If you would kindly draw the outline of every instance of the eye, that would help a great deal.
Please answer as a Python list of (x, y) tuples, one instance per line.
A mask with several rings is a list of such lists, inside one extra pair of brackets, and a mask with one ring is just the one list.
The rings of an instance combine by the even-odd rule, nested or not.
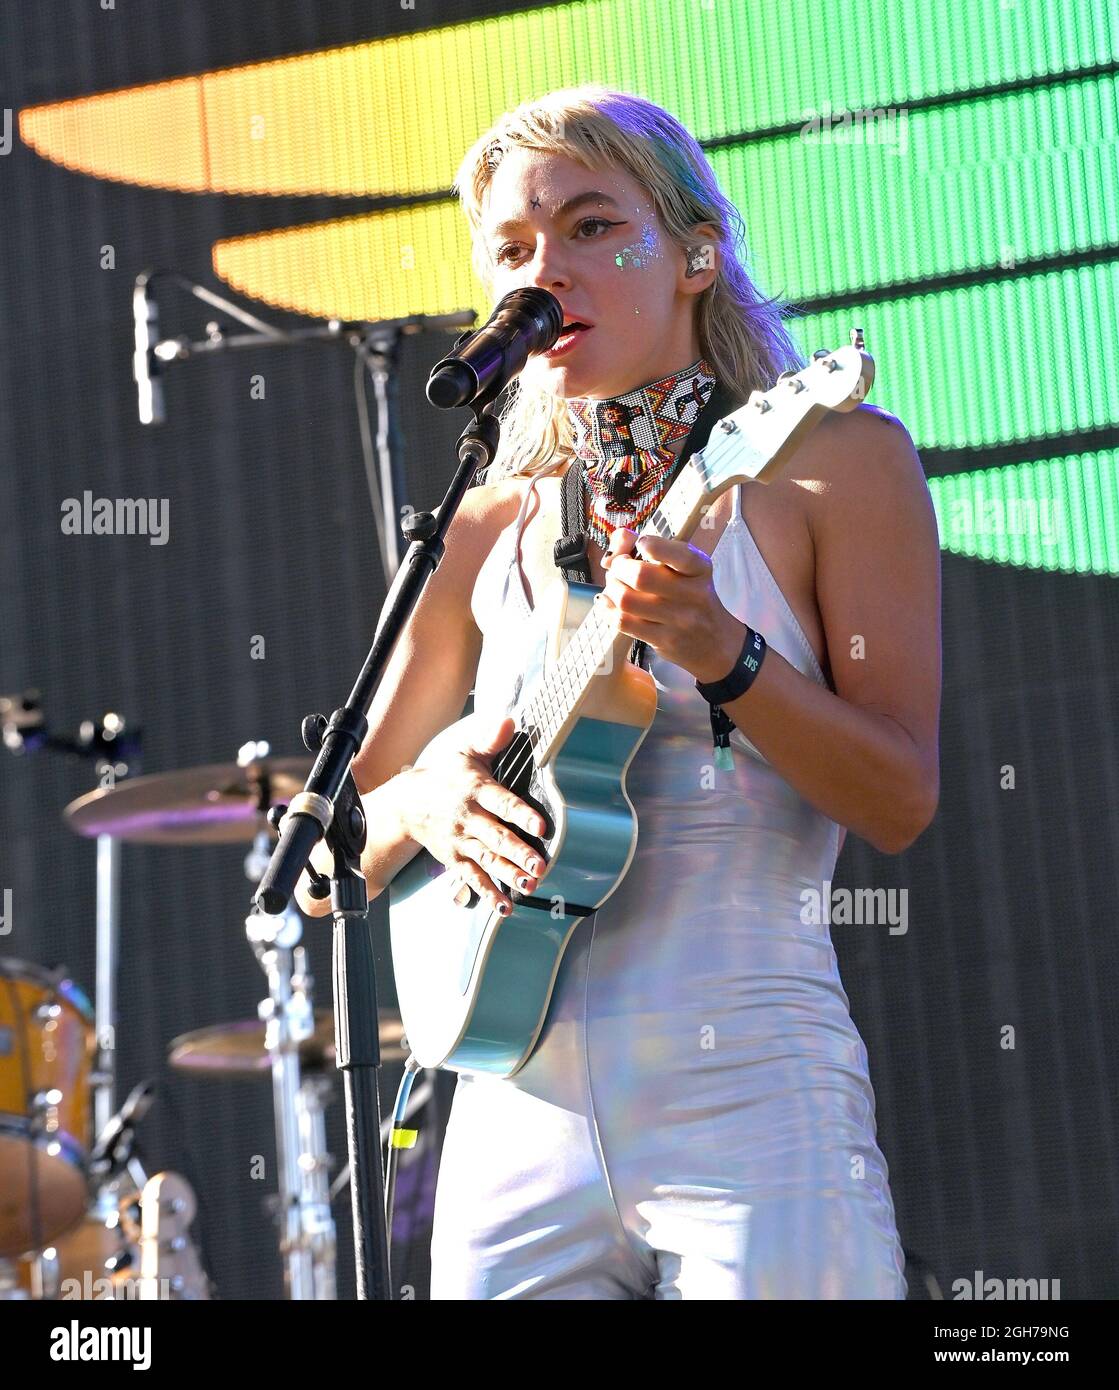
[[(606, 228), (624, 224), (620, 221), (616, 222), (595, 216), (589, 216), (579, 220), (574, 229), (576, 233), (586, 226), (593, 224)], [(517, 251), (517, 245), (510, 243), (501, 247), (495, 255), (495, 262), (500, 265), (512, 264), (507, 253)], [(594, 236), (576, 238), (587, 240), (597, 238)]]
[[(577, 225), (576, 231), (589, 224), (598, 224), (604, 227), (610, 227), (622, 224), (619, 222), (613, 222), (601, 217), (590, 216), (581, 220)], [(594, 239), (592, 238), (582, 238), (585, 239)]]

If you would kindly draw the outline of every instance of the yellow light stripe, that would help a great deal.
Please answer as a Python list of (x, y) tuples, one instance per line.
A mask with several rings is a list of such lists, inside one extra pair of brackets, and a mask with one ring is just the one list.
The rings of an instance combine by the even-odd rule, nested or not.
[(317, 317), (374, 320), (471, 308), (481, 313), (487, 297), (471, 268), (469, 230), (457, 203), (446, 201), (219, 241), (213, 248), (213, 271), (240, 293), (274, 306)]
[[(248, 65), (21, 110), (19, 118), (20, 139), (44, 158), (95, 177), (181, 191), (272, 195), (409, 196), (448, 189), (464, 146), (502, 111), (523, 98), (518, 64), (502, 69), (495, 45), (510, 54), (531, 50), (540, 21), (531, 13), (503, 18), (500, 41), (488, 22), (477, 22)], [(559, 70), (575, 62), (573, 57), (549, 65)]]
[(76, 171), (108, 179), (194, 192), (208, 191), (210, 184), (203, 127), (200, 78), (188, 78), (26, 109), (19, 113), (20, 140), (43, 157)]

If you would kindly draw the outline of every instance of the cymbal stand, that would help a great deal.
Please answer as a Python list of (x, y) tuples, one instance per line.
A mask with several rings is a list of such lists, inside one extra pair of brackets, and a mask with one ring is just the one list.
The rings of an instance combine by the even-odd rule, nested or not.
[[(307, 970), (305, 949), (299, 945), (304, 927), (298, 911), (290, 905), (279, 916), (253, 911), (245, 920), (246, 937), (268, 980), (269, 997), (260, 1002), (258, 1013), (266, 1025), (265, 1046), (271, 1057), (278, 1171), (278, 1221), (281, 1231), (280, 1247), (284, 1268), (286, 1296), (292, 1300), (332, 1300), (336, 1298), (335, 1264), (336, 1236), (330, 1203), (329, 1172), (331, 1157), (326, 1149), (324, 1110), (333, 1089), (329, 1076), (301, 1073), (300, 1043), (314, 1034), (312, 979)], [(244, 863), (249, 880), (258, 882), (272, 852), (269, 832), (261, 831)]]

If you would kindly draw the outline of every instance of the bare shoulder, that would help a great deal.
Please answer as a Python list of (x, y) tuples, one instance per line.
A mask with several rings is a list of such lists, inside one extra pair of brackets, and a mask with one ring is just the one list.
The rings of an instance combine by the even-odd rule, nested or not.
[(885, 487), (895, 499), (908, 495), (914, 504), (931, 512), (931, 503), (920, 457), (903, 422), (896, 415), (864, 402), (850, 412), (828, 412), (793, 459), (788, 472), (799, 481), (807, 502), (807, 519), (814, 536), (826, 520), (877, 489)]
[(447, 532), (447, 551), (440, 569), (454, 556), (451, 567), (455, 570), (455, 586), (464, 600), (469, 600), (469, 587), (462, 593), (462, 580), (470, 581), (481, 566), (503, 529), (515, 518), (527, 479), (515, 477), (472, 487), (465, 493)]
[(469, 517), (471, 526), (483, 532), (493, 531), (491, 539), (495, 540), (500, 531), (514, 519), (525, 490), (530, 480), (522, 476), (515, 476), (469, 488), (458, 510)]

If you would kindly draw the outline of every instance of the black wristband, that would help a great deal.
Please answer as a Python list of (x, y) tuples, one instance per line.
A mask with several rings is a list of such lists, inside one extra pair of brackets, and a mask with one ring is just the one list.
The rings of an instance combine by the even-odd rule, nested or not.
[(739, 697), (749, 689), (761, 667), (768, 646), (762, 636), (747, 625), (745, 639), (742, 650), (732, 670), (720, 681), (703, 684), (697, 679), (695, 683), (697, 689), (710, 704), (722, 706)]

